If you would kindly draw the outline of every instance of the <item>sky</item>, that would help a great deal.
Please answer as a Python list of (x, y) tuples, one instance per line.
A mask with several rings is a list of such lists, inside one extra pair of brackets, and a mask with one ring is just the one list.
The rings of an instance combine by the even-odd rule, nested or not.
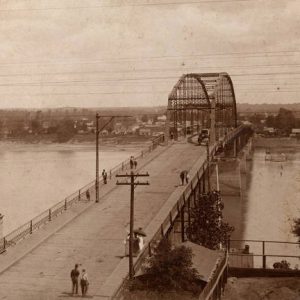
[(300, 0), (42, 0), (1, 0), (0, 8), (0, 108), (104, 107), (111, 106), (146, 106), (167, 105), (168, 95), (181, 75), (186, 73), (227, 72), (232, 78), (238, 103), (298, 103), (300, 94)]

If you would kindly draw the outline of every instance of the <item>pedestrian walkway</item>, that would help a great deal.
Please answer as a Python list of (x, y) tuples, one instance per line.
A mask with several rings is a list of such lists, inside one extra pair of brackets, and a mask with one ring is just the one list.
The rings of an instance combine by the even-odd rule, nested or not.
[[(129, 202), (130, 194), (128, 186), (115, 186), (116, 180), (114, 177), (107, 185), (101, 187), (101, 198), (100, 203), (80, 203), (74, 206), (68, 211), (35, 233), (29, 238), (10, 248), (6, 254), (0, 256), (0, 299), (50, 299), (69, 298), (71, 289), (70, 272), (76, 262), (81, 264), (80, 269), (85, 268), (89, 274), (90, 284), (88, 294), (95, 298), (100, 298), (99, 292), (104, 283), (117, 267), (124, 255), (124, 246), (123, 242), (129, 227)], [(202, 148), (186, 143), (175, 143), (169, 147), (161, 147), (139, 161), (139, 169), (143, 172), (149, 172), (149, 186), (141, 186), (136, 188), (135, 207), (135, 227), (141, 227), (146, 228), (157, 213), (170, 196), (179, 185), (179, 173), (183, 168), (189, 170), (204, 152)], [(93, 200), (94, 195), (90, 195)]]

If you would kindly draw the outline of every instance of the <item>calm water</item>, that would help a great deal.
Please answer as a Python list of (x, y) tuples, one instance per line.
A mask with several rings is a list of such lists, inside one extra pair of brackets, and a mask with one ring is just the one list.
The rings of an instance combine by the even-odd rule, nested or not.
[[(244, 239), (269, 240), (292, 242), (296, 242), (297, 238), (292, 235), (291, 230), (293, 219), (300, 217), (300, 153), (288, 153), (288, 160), (285, 162), (270, 162), (264, 160), (265, 152), (263, 149), (257, 149), (254, 153), (250, 184), (246, 195), (247, 199), (243, 211), (245, 212), (244, 219)], [(300, 255), (300, 250), (297, 246), (289, 245), (268, 244), (265, 251), (271, 254)], [(250, 250), (257, 252), (261, 252), (261, 246), (253, 243), (248, 243), (250, 246)], [(280, 261), (285, 258), (281, 258), (268, 259), (267, 264), (271, 265), (275, 261)], [(299, 260), (287, 259), (292, 265), (299, 264)]]
[[(63, 199), (94, 179), (95, 169), (95, 153), (93, 148), (69, 148), (72, 150), (56, 149), (52, 145), (48, 146), (38, 146), (37, 149), (26, 149), (19, 146), (15, 149), (5, 150), (0, 150), (0, 181), (1, 185), (0, 212), (5, 215), (4, 222), (4, 234), (9, 232), (16, 228)], [(100, 151), (100, 169), (104, 169), (108, 170), (136, 153), (127, 151)]]

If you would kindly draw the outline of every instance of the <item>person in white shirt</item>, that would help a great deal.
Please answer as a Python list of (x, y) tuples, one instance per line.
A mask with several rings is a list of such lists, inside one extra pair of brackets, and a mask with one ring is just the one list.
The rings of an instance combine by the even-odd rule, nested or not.
[(81, 290), (82, 292), (82, 296), (85, 296), (87, 293), (89, 284), (88, 277), (87, 273), (85, 269), (83, 269), (82, 272), (80, 279)]

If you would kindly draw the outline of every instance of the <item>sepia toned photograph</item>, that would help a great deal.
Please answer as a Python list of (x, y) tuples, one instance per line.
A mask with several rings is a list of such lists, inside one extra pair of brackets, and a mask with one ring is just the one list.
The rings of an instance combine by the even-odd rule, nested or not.
[(300, 300), (300, 0), (1, 0), (0, 8), (0, 300), (53, 300), (62, 299), (135, 300)]

